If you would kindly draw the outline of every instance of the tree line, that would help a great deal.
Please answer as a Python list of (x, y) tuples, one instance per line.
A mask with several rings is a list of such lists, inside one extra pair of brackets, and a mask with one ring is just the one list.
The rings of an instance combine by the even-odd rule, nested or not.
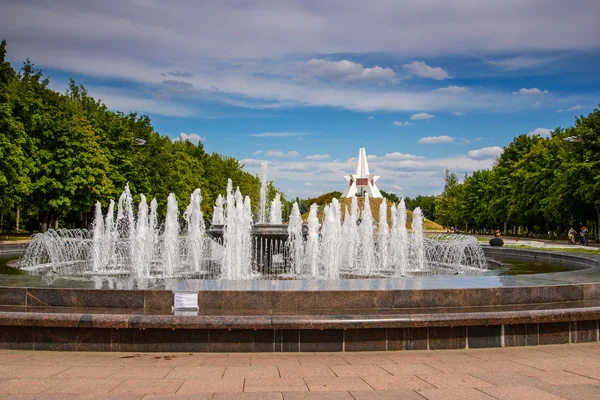
[[(91, 221), (95, 202), (99, 201), (105, 211), (110, 199), (117, 199), (127, 182), (137, 203), (141, 192), (149, 199), (156, 197), (160, 211), (164, 216), (168, 193), (175, 193), (179, 203), (180, 213), (184, 210), (194, 189), (199, 187), (203, 198), (202, 210), (208, 222), (212, 216), (214, 203), (218, 194), (224, 195), (228, 177), (249, 197), (257, 211), (260, 195), (260, 183), (259, 178), (242, 170), (243, 165), (236, 159), (215, 153), (208, 154), (201, 143), (195, 145), (187, 141), (174, 141), (154, 130), (148, 115), (110, 111), (102, 102), (91, 97), (83, 86), (71, 80), (65, 94), (50, 90), (48, 78), (27, 59), (18, 73), (6, 60), (6, 41), (2, 41), (0, 48), (0, 231), (20, 226), (30, 231), (37, 230), (44, 231), (49, 227), (87, 227)], [(269, 197), (274, 198), (275, 188), (269, 183)]]
[(549, 137), (523, 134), (514, 138), (495, 162), (491, 169), (476, 171), (460, 183), (453, 172), (446, 171), (444, 192), (435, 199), (435, 221), (447, 227), (470, 231), (501, 229), (505, 232), (520, 235), (553, 232), (564, 234), (572, 225), (576, 230), (585, 225), (598, 237), (598, 225), (600, 221), (600, 110), (596, 109), (590, 115), (577, 117), (573, 126), (555, 129)]

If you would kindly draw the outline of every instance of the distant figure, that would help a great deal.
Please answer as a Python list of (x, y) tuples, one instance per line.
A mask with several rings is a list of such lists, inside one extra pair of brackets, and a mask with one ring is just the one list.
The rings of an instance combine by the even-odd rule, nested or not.
[(502, 239), (500, 237), (500, 231), (496, 231), (494, 237), (489, 242), (490, 246), (497, 246), (502, 247), (504, 243)]
[(581, 241), (581, 245), (585, 246), (589, 245), (588, 236), (588, 230), (586, 226), (584, 225), (581, 230), (580, 235), (582, 236)]
[(568, 237), (570, 246), (571, 245), (575, 245), (575, 238), (576, 232), (572, 226), (568, 232)]

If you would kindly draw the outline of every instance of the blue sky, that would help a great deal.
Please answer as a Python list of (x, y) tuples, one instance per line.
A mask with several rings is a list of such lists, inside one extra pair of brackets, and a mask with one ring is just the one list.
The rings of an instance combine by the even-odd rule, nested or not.
[(409, 196), (440, 193), (446, 167), (460, 175), (491, 166), (502, 150), (516, 135), (526, 133), (546, 135), (555, 127), (572, 125), (576, 116), (591, 112), (600, 102), (600, 31), (596, 19), (600, 9), (598, 1), (410, 1), (201, 1), (138, 0), (91, 2), (68, 0), (54, 2), (10, 0), (3, 4), (0, 25), (8, 44), (8, 58), (16, 68), (27, 56), (51, 78), (52, 87), (63, 92), (70, 77), (85, 85), (93, 96), (101, 99), (112, 109), (150, 114), (156, 130), (171, 137), (203, 142), (206, 149), (239, 158), (250, 172), (257, 173), (261, 159), (269, 161), (269, 176), (288, 197), (305, 197), (345, 188), (343, 176), (352, 172), (359, 146), (366, 146), (371, 170), (380, 175), (379, 189)]

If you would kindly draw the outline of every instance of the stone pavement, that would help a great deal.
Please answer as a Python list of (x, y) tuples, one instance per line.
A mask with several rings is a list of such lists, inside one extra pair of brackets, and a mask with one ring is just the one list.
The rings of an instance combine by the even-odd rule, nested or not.
[(372, 353), (256, 353), (252, 354), (122, 353), (88, 353), (0, 350), (0, 399), (23, 400), (70, 399), (104, 400), (215, 399), (271, 399), (275, 400), (318, 399), (376, 400), (381, 399), (428, 399), (433, 400), (508, 399), (600, 399), (600, 343), (477, 350), (423, 351)]

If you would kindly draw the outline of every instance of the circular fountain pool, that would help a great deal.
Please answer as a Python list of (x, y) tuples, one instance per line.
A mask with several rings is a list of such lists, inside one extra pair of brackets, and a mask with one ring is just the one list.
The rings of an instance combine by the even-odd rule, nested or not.
[[(378, 279), (230, 280), (117, 277), (64, 277), (48, 275), (0, 275), (0, 348), (13, 348), (108, 351), (245, 351), (289, 352), (439, 349), (455, 349), (597, 341), (600, 315), (600, 271), (598, 259), (592, 256), (514, 249), (484, 248), (492, 266), (499, 261), (501, 268), (480, 275), (424, 276)], [(173, 311), (181, 294), (194, 296), (197, 310)], [(511, 275), (516, 270), (535, 274)]]
[[(597, 340), (600, 315), (600, 270), (598, 260), (592, 256), (482, 247), (475, 238), (461, 235), (430, 235), (423, 233), (420, 209), (414, 211), (409, 233), (404, 202), (390, 207), (383, 201), (376, 224), (371, 214), (368, 197), (362, 213), (354, 199), (350, 208), (343, 210), (337, 199), (320, 211), (313, 204), (305, 226), (295, 204), (288, 225), (281, 224), (280, 204), (272, 204), (269, 223), (262, 219), (253, 222), (250, 204), (229, 182), (226, 199), (218, 199), (211, 228), (205, 229), (200, 208), (200, 191), (195, 191), (181, 220), (175, 196), (169, 196), (164, 224), (158, 225), (155, 200), (148, 205), (143, 195), (135, 213), (128, 187), (119, 200), (116, 214), (113, 202), (104, 216), (98, 204), (93, 231), (59, 231), (36, 235), (18, 263), (20, 275), (0, 274), (0, 348), (125, 351), (329, 351), (441, 349), (533, 345)], [(518, 259), (511, 267), (501, 260)]]

